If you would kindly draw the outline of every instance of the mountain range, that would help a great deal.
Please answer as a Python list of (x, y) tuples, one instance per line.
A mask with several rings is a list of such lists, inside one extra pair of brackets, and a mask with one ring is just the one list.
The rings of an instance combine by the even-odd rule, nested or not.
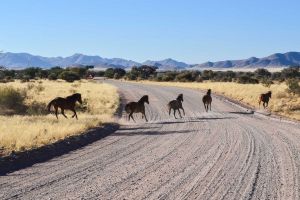
[(149, 65), (158, 67), (161, 70), (182, 70), (186, 69), (227, 68), (259, 68), (282, 67), (286, 67), (296, 65), (300, 65), (300, 52), (276, 53), (266, 57), (260, 58), (255, 57), (251, 57), (247, 59), (235, 60), (229, 60), (214, 62), (207, 62), (200, 64), (193, 64), (193, 65), (182, 62), (180, 62), (170, 58), (163, 60), (158, 61), (154, 61), (148, 60), (142, 63), (137, 62), (120, 58), (103, 58), (99, 56), (92, 56), (81, 54), (75, 54), (71, 56), (67, 57), (45, 57), (32, 55), (28, 53), (13, 53), (7, 52), (5, 53), (0, 53), (0, 65), (9, 68), (17, 68), (36, 67), (49, 68), (55, 66), (60, 66), (65, 67), (70, 66), (93, 65), (97, 68), (119, 67), (126, 69), (133, 67), (131, 66)]

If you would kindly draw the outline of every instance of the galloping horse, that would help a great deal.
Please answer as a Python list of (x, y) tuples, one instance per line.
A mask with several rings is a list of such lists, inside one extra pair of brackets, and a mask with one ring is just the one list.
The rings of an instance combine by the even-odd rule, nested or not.
[(50, 111), (52, 104), (55, 110), (55, 114), (57, 119), (58, 119), (58, 108), (62, 109), (61, 110), (62, 115), (66, 118), (68, 117), (64, 114), (64, 110), (69, 110), (73, 111), (74, 115), (73, 114), (72, 119), (75, 115), (77, 120), (78, 119), (77, 114), (75, 110), (75, 105), (77, 100), (81, 105), (82, 103), (81, 95), (80, 93), (76, 93), (70, 96), (65, 97), (67, 98), (58, 97), (49, 102), (49, 103), (47, 106), (48, 111), (50, 112)]
[(208, 112), (208, 109), (212, 110), (211, 109), (212, 98), (211, 95), (211, 89), (208, 89), (207, 94), (203, 96), (202, 101), (203, 101), (206, 112)]
[(145, 114), (145, 107), (144, 103), (147, 102), (145, 103), (149, 104), (148, 95), (144, 95), (138, 102), (131, 102), (127, 104), (126, 103), (125, 110), (129, 115), (128, 120), (129, 118), (129, 122), (131, 117), (134, 122), (135, 122), (134, 118), (133, 117), (133, 113), (142, 113), (142, 119), (144, 116), (147, 123), (148, 121), (148, 120)]
[(182, 118), (181, 114), (180, 109), (182, 109), (185, 116), (185, 112), (182, 106), (183, 98), (183, 94), (179, 94), (177, 98), (175, 99), (177, 100), (173, 100), (168, 103), (169, 114), (170, 116), (171, 110), (172, 109), (174, 110), (174, 114), (175, 120), (176, 118), (175, 113), (177, 109), (181, 118)]
[(268, 93), (261, 94), (259, 98), (259, 103), (258, 101), (259, 105), (259, 108), (262, 101), (263, 103), (263, 105), (264, 109), (269, 106), (268, 105), (269, 100), (271, 97), (272, 92), (270, 91), (266, 92)]

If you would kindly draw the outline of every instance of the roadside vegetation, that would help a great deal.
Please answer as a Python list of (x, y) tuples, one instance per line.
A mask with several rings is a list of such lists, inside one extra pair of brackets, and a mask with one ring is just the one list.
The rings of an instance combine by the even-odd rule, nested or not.
[[(101, 126), (104, 122), (111, 122), (118, 106), (119, 102), (119, 98), (115, 87), (107, 84), (101, 84), (84, 80), (71, 83), (61, 80), (52, 81), (46, 80), (31, 80), (25, 83), (19, 80), (14, 82), (0, 83), (0, 155), (7, 155), (13, 151), (22, 151), (53, 143), (71, 136), (83, 133), (84, 131), (93, 127)], [(46, 112), (46, 106), (48, 102), (58, 96), (64, 97), (74, 93), (82, 93), (83, 103), (76, 108), (79, 119), (70, 118), (72, 112), (65, 111), (69, 119), (66, 119), (60, 114), (58, 121), (54, 115)]]
[[(192, 82), (161, 82), (145, 81), (141, 81), (142, 83), (149, 84), (168, 86), (184, 87), (189, 88), (204, 90), (211, 88), (214, 93), (223, 95), (241, 102), (257, 109), (259, 109), (258, 102), (259, 94), (264, 93), (270, 90), (272, 91), (272, 97), (270, 100), (268, 109), (274, 113), (294, 119), (300, 120), (300, 96), (296, 94), (291, 93), (288, 88), (287, 84), (283, 82), (281, 83), (272, 84), (269, 88), (261, 84), (241, 84), (233, 82), (211, 82), (209, 81), (200, 83)], [(262, 104), (260, 109), (263, 109)], [(199, 103), (201, 100), (199, 98)]]
[(92, 70), (95, 66), (86, 65), (88, 66), (74, 67), (70, 67), (64, 68), (57, 66), (58, 67), (53, 67), (49, 69), (44, 69), (36, 67), (30, 67), (25, 69), (15, 70), (11, 70), (7, 69), (4, 67), (0, 67), (0, 82), (4, 83), (9, 82), (15, 80), (20, 80), (23, 82), (28, 82), (33, 79), (42, 79), (55, 80), (60, 79), (64, 80), (68, 82), (73, 82), (77, 80), (79, 80), (83, 78), (93, 77), (96, 73)]
[(108, 69), (103, 72), (98, 72), (98, 74), (106, 77), (119, 79), (120, 78), (131, 81), (139, 81), (143, 83), (170, 86), (186, 87), (204, 90), (210, 88), (213, 92), (232, 98), (257, 109), (258, 109), (258, 99), (260, 94), (272, 90), (272, 97), (269, 104), (269, 109), (270, 111), (280, 115), (295, 119), (300, 120), (300, 88), (299, 84), (300, 78), (300, 66), (286, 68), (279, 72), (270, 72), (266, 69), (258, 69), (253, 72), (218, 71), (207, 70), (199, 71), (157, 71), (157, 68), (150, 66), (144, 65), (139, 67), (134, 67), (128, 72), (116, 69)]

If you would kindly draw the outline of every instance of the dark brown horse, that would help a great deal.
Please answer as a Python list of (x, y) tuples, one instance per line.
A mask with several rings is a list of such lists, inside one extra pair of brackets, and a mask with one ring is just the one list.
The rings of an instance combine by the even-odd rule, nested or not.
[(263, 103), (263, 107), (266, 108), (268, 107), (268, 103), (270, 98), (271, 98), (272, 92), (270, 91), (266, 92), (268, 93), (261, 94), (259, 98), (259, 103), (258, 101), (259, 105), (259, 108), (261, 103), (262, 101)]
[(182, 109), (185, 116), (185, 112), (182, 106), (183, 98), (183, 94), (179, 94), (176, 100), (173, 100), (168, 103), (169, 114), (170, 116), (171, 110), (172, 108), (174, 111), (174, 116), (176, 119), (175, 113), (177, 109), (181, 118), (182, 118), (181, 114), (180, 109)]
[(81, 94), (77, 93), (74, 94), (70, 96), (65, 97), (67, 98), (58, 97), (49, 102), (49, 103), (47, 106), (48, 111), (50, 112), (50, 111), (52, 104), (55, 110), (55, 114), (57, 119), (58, 119), (58, 108), (62, 109), (61, 110), (62, 115), (66, 118), (68, 117), (64, 114), (64, 110), (69, 110), (73, 111), (74, 115), (73, 114), (72, 119), (75, 115), (77, 120), (78, 119), (77, 114), (75, 110), (75, 105), (77, 100), (81, 105), (82, 103)]
[(131, 102), (127, 104), (126, 103), (125, 110), (129, 115), (128, 120), (129, 118), (129, 122), (131, 117), (133, 121), (135, 121), (133, 117), (133, 113), (142, 113), (142, 118), (145, 117), (146, 123), (148, 120), (145, 114), (145, 107), (144, 103), (145, 103), (149, 104), (148, 95), (144, 95), (138, 102)]
[(203, 101), (206, 112), (208, 112), (208, 109), (212, 110), (211, 109), (212, 98), (211, 95), (211, 89), (208, 89), (207, 94), (203, 96), (202, 101)]

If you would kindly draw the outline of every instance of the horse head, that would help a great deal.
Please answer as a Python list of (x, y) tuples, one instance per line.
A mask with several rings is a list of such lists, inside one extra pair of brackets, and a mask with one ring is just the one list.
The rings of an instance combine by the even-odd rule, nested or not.
[(81, 94), (79, 93), (75, 93), (74, 95), (73, 93), (73, 98), (74, 96), (76, 100), (81, 104), (84, 103), (82, 101)]
[(178, 101), (182, 101), (183, 103), (183, 94), (179, 94), (177, 98)]
[(208, 89), (207, 94), (208, 95), (212, 94), (211, 93), (211, 89)]
[(269, 92), (267, 93), (269, 97), (270, 98), (271, 98), (272, 92), (271, 91), (267, 91)]
[(149, 103), (148, 95), (144, 95), (139, 101), (140, 102), (146, 102), (148, 105)]

